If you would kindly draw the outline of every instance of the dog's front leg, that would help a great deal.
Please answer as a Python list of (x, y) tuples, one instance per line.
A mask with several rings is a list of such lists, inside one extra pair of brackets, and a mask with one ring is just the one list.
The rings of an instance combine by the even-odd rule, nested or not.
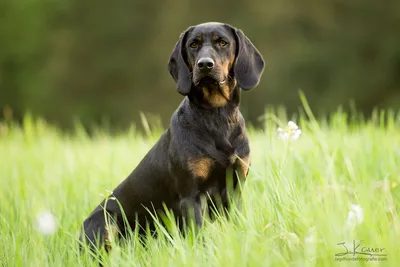
[(235, 153), (234, 168), (235, 172), (238, 172), (239, 178), (243, 181), (245, 180), (248, 174), (250, 163), (250, 147), (248, 138), (245, 132), (244, 126), (240, 126), (235, 129), (235, 132), (231, 138), (232, 142), (232, 145), (235, 149)]
[(202, 206), (201, 202), (200, 193), (195, 190), (195, 189), (188, 192), (187, 192), (181, 196), (180, 205), (181, 212), (183, 220), (187, 228), (190, 224), (190, 223), (194, 221), (196, 227), (201, 227), (203, 223), (202, 212)]
[(224, 154), (226, 158), (226, 162), (228, 166), (234, 163), (236, 159), (235, 149), (234, 147), (227, 138), (222, 138), (224, 139), (218, 140), (215, 144), (215, 148), (216, 146), (217, 151), (222, 151)]
[[(228, 183), (232, 182), (233, 188), (229, 188), (229, 196), (235, 195), (238, 201), (241, 197), (241, 188), (237, 186), (240, 182), (243, 185), (245, 181), (248, 174), (250, 162), (250, 149), (248, 137), (246, 135), (243, 127), (237, 127), (231, 137), (231, 144), (235, 151), (232, 161), (232, 166), (233, 170), (232, 181), (225, 181)], [(229, 211), (230, 201), (228, 194), (228, 186), (221, 187), (220, 193), (222, 206)], [(234, 191), (230, 191), (232, 189)]]

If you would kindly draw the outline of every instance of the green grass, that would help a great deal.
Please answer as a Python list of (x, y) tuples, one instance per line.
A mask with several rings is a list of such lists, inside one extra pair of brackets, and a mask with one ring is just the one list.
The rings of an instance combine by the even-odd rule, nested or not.
[[(265, 117), (265, 130), (249, 130), (252, 152), (252, 169), (244, 187), (242, 211), (234, 213), (234, 220), (228, 221), (222, 218), (214, 223), (207, 223), (201, 234), (206, 244), (197, 241), (191, 236), (184, 238), (177, 236), (170, 242), (164, 237), (150, 240), (145, 250), (135, 239), (126, 248), (116, 248), (106, 261), (106, 266), (312, 266), (336, 266), (340, 264), (335, 259), (335, 254), (345, 251), (338, 243), (346, 241), (350, 248), (352, 240), (361, 240), (362, 246), (385, 249), (386, 260), (379, 262), (341, 262), (340, 266), (361, 265), (399, 266), (400, 258), (399, 248), (400, 228), (398, 213), (400, 200), (400, 120), (393, 113), (387, 114), (375, 113), (372, 120), (364, 121), (339, 111), (328, 120), (317, 120), (303, 115), (295, 120), (303, 132), (298, 140), (286, 143), (276, 138), (277, 119), (272, 113)], [(132, 130), (114, 137), (99, 131), (94, 137), (88, 137), (79, 127), (74, 135), (66, 135), (42, 121), (31, 120), (28, 116), (21, 128), (3, 122), (0, 127), (0, 263), (7, 266), (96, 266), (86, 254), (79, 256), (76, 244), (76, 237), (82, 222), (92, 210), (103, 198), (100, 194), (112, 189), (128, 175), (158, 138), (159, 130), (144, 138)], [(36, 214), (43, 210), (50, 211), (57, 217), (58, 229), (52, 236), (43, 236), (35, 228)], [(351, 227), (347, 224), (351, 204), (361, 205), (364, 215), (362, 223)], [(287, 119), (280, 115), (282, 125), (287, 124)]]

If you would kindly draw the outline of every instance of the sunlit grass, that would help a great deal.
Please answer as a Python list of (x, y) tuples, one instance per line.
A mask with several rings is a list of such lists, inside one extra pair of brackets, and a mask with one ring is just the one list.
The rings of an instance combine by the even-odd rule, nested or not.
[[(371, 120), (365, 121), (339, 111), (326, 120), (315, 120), (310, 113), (293, 119), (303, 132), (298, 139), (286, 142), (278, 139), (277, 128), (287, 125), (288, 119), (270, 112), (265, 117), (265, 129), (249, 132), (252, 150), (252, 162), (250, 174), (244, 187), (243, 206), (240, 212), (235, 212), (232, 220), (221, 219), (214, 223), (207, 223), (201, 234), (203, 242), (191, 235), (185, 238), (176, 236), (171, 240), (161, 234), (160, 238), (150, 240), (144, 248), (135, 238), (125, 248), (115, 248), (110, 256), (104, 260), (107, 266), (338, 266), (334, 255), (345, 251), (339, 243), (346, 241), (350, 249), (352, 240), (361, 240), (362, 247), (383, 248), (388, 260), (381, 262), (342, 262), (342, 266), (376, 264), (387, 266), (397, 266), (400, 261), (399, 245), (400, 231), (398, 208), (400, 201), (400, 118), (393, 113), (376, 113)], [(79, 256), (76, 237), (82, 222), (102, 199), (107, 190), (111, 190), (129, 174), (156, 141), (160, 132), (156, 131), (144, 138), (133, 130), (117, 136), (112, 136), (99, 132), (90, 138), (83, 130), (78, 128), (75, 134), (66, 135), (42, 121), (26, 117), (22, 127), (11, 126), (9, 122), (1, 123), (0, 131), (0, 262), (6, 266), (97, 266), (87, 255)], [(50, 236), (42, 234), (36, 227), (37, 214), (44, 211), (53, 213), (57, 221), (57, 231)], [(362, 210), (362, 217), (354, 221), (355, 215), (352, 205), (358, 205)]]

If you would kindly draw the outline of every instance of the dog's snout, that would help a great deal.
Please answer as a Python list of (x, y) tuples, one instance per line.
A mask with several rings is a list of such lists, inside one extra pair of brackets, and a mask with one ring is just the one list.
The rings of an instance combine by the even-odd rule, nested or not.
[(202, 71), (208, 71), (212, 70), (214, 66), (214, 62), (211, 58), (207, 57), (203, 57), (198, 60), (197, 65), (198, 69)]

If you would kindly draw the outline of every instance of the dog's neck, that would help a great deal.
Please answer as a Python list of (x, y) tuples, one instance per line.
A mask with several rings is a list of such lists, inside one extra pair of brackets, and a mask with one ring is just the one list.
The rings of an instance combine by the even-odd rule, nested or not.
[(202, 88), (198, 86), (192, 85), (190, 92), (187, 97), (191, 105), (196, 108), (202, 110), (211, 112), (215, 111), (216, 112), (223, 110), (229, 111), (230, 110), (234, 111), (239, 107), (240, 101), (240, 89), (238, 86), (236, 81), (231, 81), (231, 86), (229, 94), (229, 98), (224, 105), (220, 106), (214, 106), (206, 100), (202, 91)]

